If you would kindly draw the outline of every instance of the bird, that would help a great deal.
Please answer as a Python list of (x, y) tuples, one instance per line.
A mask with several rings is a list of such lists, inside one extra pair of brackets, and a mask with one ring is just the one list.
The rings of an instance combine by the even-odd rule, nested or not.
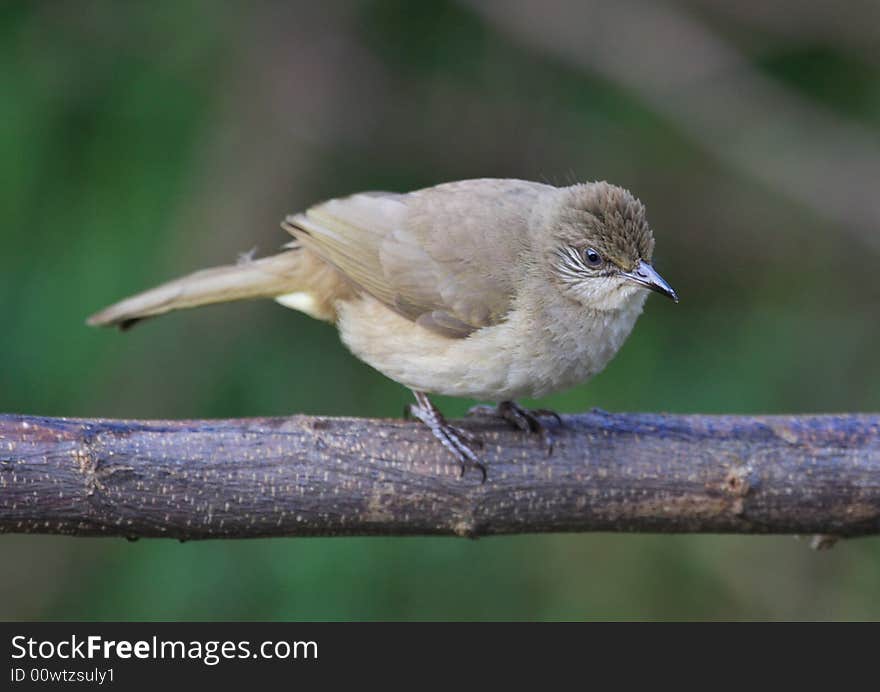
[(517, 398), (539, 398), (584, 382), (603, 370), (628, 338), (651, 290), (678, 302), (678, 295), (651, 264), (655, 241), (643, 204), (628, 190), (601, 180), (562, 187), (518, 179), (480, 178), (443, 183), (407, 193), (363, 192), (326, 201), (286, 217), (280, 226), (292, 237), (277, 254), (255, 260), (249, 253), (234, 264), (201, 270), (113, 304), (87, 319), (88, 325), (130, 327), (139, 321), (175, 310), (228, 301), (265, 298), (337, 326), (341, 340), (356, 357), (413, 392), (415, 400), (407, 412), (426, 425), (459, 464), (462, 476), (471, 467), (487, 478), (476, 435), (449, 423), (428, 397), (430, 393), (493, 402), (470, 410), (477, 415), (497, 415), (525, 432), (540, 433), (550, 451), (554, 440), (542, 418), (559, 415), (547, 410), (528, 410), (515, 403)]

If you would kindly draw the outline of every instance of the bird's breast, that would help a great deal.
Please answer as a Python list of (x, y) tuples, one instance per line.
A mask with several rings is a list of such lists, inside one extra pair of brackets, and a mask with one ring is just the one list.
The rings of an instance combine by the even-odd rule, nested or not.
[(581, 306), (564, 304), (544, 306), (542, 316), (525, 309), (516, 310), (502, 323), (478, 330), (464, 339), (449, 338), (420, 327), (369, 296), (343, 301), (337, 305), (339, 330), (342, 340), (355, 355), (390, 378), (414, 390), (488, 401), (499, 401), (527, 397), (540, 397), (585, 381), (603, 369), (623, 344), (641, 311), (645, 296), (641, 293), (621, 310), (612, 312), (585, 312)]
[(533, 319), (531, 323), (540, 322), (543, 326), (541, 333), (535, 335), (530, 370), (531, 378), (526, 396), (539, 397), (583, 383), (603, 370), (619, 350), (629, 335), (642, 309), (647, 292), (638, 292), (618, 310), (608, 311), (589, 310), (579, 305), (569, 303), (543, 306), (543, 320)]

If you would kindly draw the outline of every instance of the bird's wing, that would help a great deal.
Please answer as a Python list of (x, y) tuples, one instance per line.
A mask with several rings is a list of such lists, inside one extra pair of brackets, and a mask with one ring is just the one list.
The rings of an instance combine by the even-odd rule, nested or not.
[(527, 238), (528, 219), (536, 198), (545, 186), (522, 181), (485, 179), (450, 183), (407, 194), (363, 193), (326, 202), (288, 219), (285, 227), (304, 245), (345, 274), (355, 285), (415, 322), (449, 337), (465, 337), (479, 328), (499, 323), (510, 309), (515, 289), (515, 275)]

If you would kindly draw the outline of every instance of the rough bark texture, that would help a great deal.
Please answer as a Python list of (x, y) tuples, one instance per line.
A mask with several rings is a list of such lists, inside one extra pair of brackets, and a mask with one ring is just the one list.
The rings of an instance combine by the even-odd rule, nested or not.
[(203, 421), (130, 421), (62, 419), (0, 415), (0, 532), (194, 539), (261, 536), (450, 534), (462, 536), (551, 531), (607, 531), (793, 533), (855, 536), (880, 532), (880, 415), (754, 417), (593, 413), (564, 417), (564, 427), (554, 429), (556, 448), (548, 458), (540, 438), (509, 429), (500, 423), (474, 420), (461, 423), (484, 439), (483, 457), (489, 470), (487, 483), (474, 471), (463, 477), (444, 449), (416, 422), (304, 417)]

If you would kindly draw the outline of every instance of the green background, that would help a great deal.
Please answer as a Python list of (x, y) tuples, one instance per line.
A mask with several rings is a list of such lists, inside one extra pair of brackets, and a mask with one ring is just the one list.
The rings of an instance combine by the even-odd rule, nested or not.
[[(0, 411), (64, 416), (219, 417), (305, 413), (397, 417), (410, 394), (347, 354), (333, 328), (268, 302), (217, 306), (152, 321), (126, 334), (85, 328), (84, 317), (106, 304), (178, 274), (229, 261), (254, 247), (266, 255), (285, 242), (279, 219), (318, 200), (364, 189), (407, 190), (455, 178), (518, 177), (561, 183), (604, 178), (632, 189), (646, 203), (657, 240), (657, 265), (683, 299), (680, 305), (652, 297), (631, 338), (607, 370), (590, 383), (541, 402), (568, 413), (589, 409), (724, 413), (868, 411), (880, 409), (878, 231), (868, 210), (835, 202), (854, 185), (876, 185), (878, 180), (848, 180), (829, 168), (827, 199), (801, 200), (776, 179), (736, 166), (638, 90), (549, 49), (559, 17), (540, 30), (544, 45), (525, 41), (468, 4), (373, 1), (347, 3), (5, 2), (0, 11)], [(606, 534), (529, 536), (482, 539), (368, 538), (189, 542), (0, 536), (0, 617), (8, 619), (302, 619), (879, 618), (880, 543), (864, 538), (818, 553), (793, 537), (644, 536)], [(724, 10), (721, 3), (693, 2), (668, 7), (736, 50), (750, 76), (789, 92), (803, 108), (821, 111), (829, 147), (844, 130), (876, 152), (880, 135), (880, 63), (876, 59), (878, 22), (839, 20), (825, 30), (818, 10), (800, 2), (788, 21)], [(802, 122), (797, 112), (784, 113), (791, 126), (776, 138), (797, 156)], [(459, 416), (472, 402), (437, 398), (445, 412)], [(715, 133), (735, 139), (742, 123), (721, 123)]]

